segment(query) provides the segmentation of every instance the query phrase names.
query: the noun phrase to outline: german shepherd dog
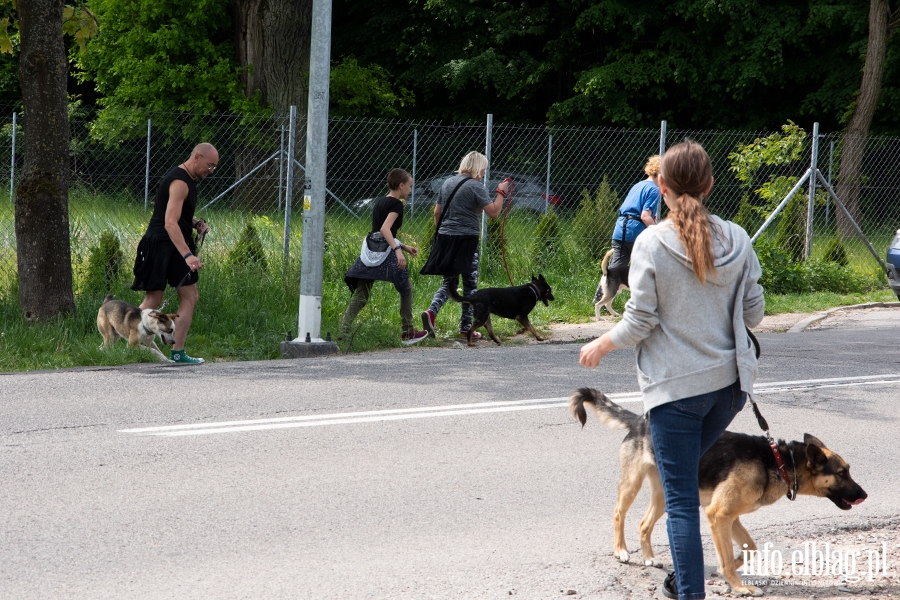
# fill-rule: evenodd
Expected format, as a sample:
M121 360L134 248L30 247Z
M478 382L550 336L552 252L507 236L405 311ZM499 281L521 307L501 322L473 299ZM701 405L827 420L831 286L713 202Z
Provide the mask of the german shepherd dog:
M468 346L474 346L471 335L479 327L484 326L492 339L499 345L501 341L492 329L491 314L515 320L531 333L539 341L543 341L527 317L539 301L546 306L554 299L551 287L540 273L536 279L533 275L530 283L513 287L480 289L465 297L461 296L456 289L449 289L449 296L457 302L471 305L473 309L473 322L466 335Z
M103 338L105 346L110 346L121 337L127 339L129 346L136 347L140 344L150 349L161 362L172 362L160 350L155 342L155 337L159 335L163 343L170 345L174 342L175 320L178 314L166 314L156 310L140 308L123 301L114 299L113 295L107 295L98 312L97 319L97 327Z
M629 289L627 279L622 281L620 275L617 271L610 273L608 271L608 265L615 250L609 250L605 255L601 263L602 275L595 294L594 299L595 317L599 321L601 308L606 307L607 311L613 316L620 316L612 307L613 300L620 291Z
M700 460L699 471L700 500L709 521L721 573L735 594L759 596L764 595L759 588L744 585L736 572L743 562L741 549L756 550L757 546L739 520L740 516L774 503L787 494L788 486L781 476L767 438L726 431ZM613 403L604 394L589 388L581 388L569 398L571 413L584 425L586 421L585 403L592 408L600 421L612 428L627 429L628 433L620 446L620 476L617 502L614 512L614 554L621 563L630 561L624 534L625 516L646 478L651 486L650 504L640 524L640 541L645 565L661 567L661 562L653 554L651 536L655 524L665 511L664 495L655 460L648 420ZM803 442L778 440L777 445L792 483L800 494L827 498L843 511L866 500L867 494L850 476L848 463L814 436L805 433ZM732 539L739 547L738 557L732 555Z

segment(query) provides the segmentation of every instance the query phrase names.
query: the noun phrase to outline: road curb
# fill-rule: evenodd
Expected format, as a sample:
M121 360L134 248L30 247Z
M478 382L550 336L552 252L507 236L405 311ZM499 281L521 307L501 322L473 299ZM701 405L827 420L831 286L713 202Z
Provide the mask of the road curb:
M843 310L875 308L895 308L900 307L900 302L874 302L862 304L836 307L823 312L817 313L797 323L790 328L786 333L798 333L802 332L809 326L814 323L825 319L833 313Z

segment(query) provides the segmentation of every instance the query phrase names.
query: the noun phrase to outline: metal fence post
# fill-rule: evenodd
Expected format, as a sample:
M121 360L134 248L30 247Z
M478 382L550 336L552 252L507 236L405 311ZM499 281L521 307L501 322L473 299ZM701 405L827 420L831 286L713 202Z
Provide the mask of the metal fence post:
M550 133L548 136L547 163L547 170L545 194L545 214L549 213L550 189L550 182L552 155L552 141L553 137Z
M15 168L15 154L16 142L17 120L17 113L13 112L12 129L12 150L11 165L10 188L10 202L14 202L14 190Z
M832 169L833 165L834 145L835 145L833 139L830 143L829 162L828 181L829 185L832 185ZM825 227L827 228L829 224L830 200L830 196L826 195L825 208Z
M815 200L816 179L819 137L819 125L817 121L813 126L813 135L811 151L811 164L810 169L811 175L809 184L808 199L808 209L806 229L805 248L805 259L809 259L811 254L813 230L814 204Z
M663 156L666 148L667 122L666 119L661 122L660 132L659 155L661 157Z
M493 114L488 114L486 122L486 139L485 154L488 164L485 170L485 174L482 182L485 188L489 186L488 182L490 174L491 148L492 140ZM484 257L486 247L487 229L487 214L482 211L481 236L481 256Z
M296 125L296 106L291 106L290 110L288 140L288 161L285 185L285 213L284 226L283 249L283 272L286 273L289 260L289 250L291 219L291 214L292 196L294 172L292 159L294 155L295 147Z
M414 216L413 215L415 203L415 187L417 159L417 129L414 129L413 147L412 166L413 187L411 191L410 206L410 217Z
M282 122L280 129L280 141L279 164L278 200L278 211L280 212L282 208L282 202L284 190L283 183L284 159L284 126Z
M152 119L148 117L147 128L147 140L146 147L145 170L145 192L144 205L145 211L148 210L149 184L150 157L151 141L151 125Z

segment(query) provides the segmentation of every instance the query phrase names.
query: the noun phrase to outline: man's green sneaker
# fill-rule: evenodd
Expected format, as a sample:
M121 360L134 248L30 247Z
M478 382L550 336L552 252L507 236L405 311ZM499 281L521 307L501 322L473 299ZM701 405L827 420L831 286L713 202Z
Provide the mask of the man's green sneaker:
M195 358L190 356L183 350L170 350L170 359L174 362L180 364L203 364L205 361L201 358Z

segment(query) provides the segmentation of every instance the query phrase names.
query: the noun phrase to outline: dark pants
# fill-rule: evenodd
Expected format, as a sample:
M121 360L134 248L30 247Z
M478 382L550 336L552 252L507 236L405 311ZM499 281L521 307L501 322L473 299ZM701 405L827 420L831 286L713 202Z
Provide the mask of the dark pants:
M449 298L448 291L452 285L455 290L458 285L460 276L445 276L441 286L435 293L429 309L436 317L441 308ZM464 297L477 290L479 261L479 257L478 252L474 252L470 272L462 274L463 292ZM468 330L472 324L473 310L471 305L463 303L459 331L464 332Z

